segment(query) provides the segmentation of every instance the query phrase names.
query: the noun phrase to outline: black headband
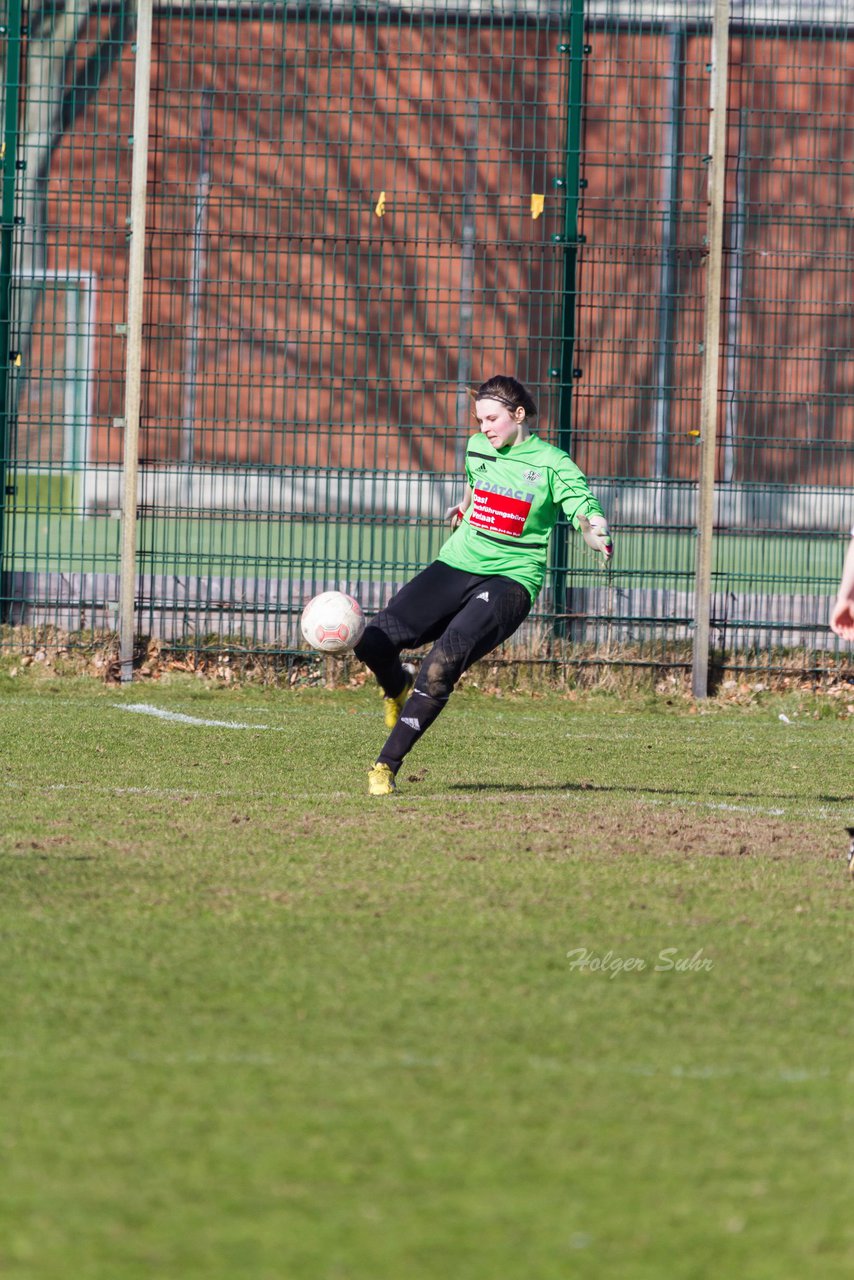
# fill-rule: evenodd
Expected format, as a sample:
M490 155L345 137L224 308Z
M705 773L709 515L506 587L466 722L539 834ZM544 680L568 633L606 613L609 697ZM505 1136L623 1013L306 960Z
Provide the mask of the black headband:
M478 394L475 398L476 400L490 398L502 404L513 412L520 407L524 408L524 405L515 403L510 399L500 394L491 392L482 395Z

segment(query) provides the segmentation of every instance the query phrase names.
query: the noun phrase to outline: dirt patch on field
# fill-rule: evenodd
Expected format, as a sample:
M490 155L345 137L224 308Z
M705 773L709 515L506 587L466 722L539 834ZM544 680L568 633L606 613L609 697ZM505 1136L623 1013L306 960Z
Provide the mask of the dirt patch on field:
M581 822L577 810L569 817L566 808L554 803L520 819L509 818L505 836L508 849L522 841L526 850L542 856L575 857L587 852L612 854L617 857L630 853L657 858L666 857L755 858L774 861L793 859L836 863L844 873L849 839L842 823L837 827L825 820L821 822L792 821L754 811L724 812L698 805L665 808L637 803L615 810L605 809L587 814ZM473 815L455 815L455 827L460 831L481 825Z
M756 813L725 813L693 806L675 810L638 809L628 820L625 815L598 815L596 838L616 848L628 845L639 851L732 858L755 856L780 860L791 857L838 857L842 848L842 837L834 843L832 833Z

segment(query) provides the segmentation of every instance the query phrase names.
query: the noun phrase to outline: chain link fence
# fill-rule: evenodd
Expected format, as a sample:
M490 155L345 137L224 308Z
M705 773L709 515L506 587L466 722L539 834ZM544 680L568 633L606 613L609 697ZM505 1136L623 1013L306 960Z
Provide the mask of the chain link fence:
M301 605L321 588L345 588L372 610L435 554L444 536L443 509L461 495L461 453L473 425L469 389L494 373L511 372L529 384L540 405L542 434L569 450L601 498L614 526L618 555L606 574L569 528L556 530L548 582L530 621L504 653L512 661L690 665L695 629L702 379L714 376L717 397L709 641L716 666L748 670L851 670L826 622L854 512L854 313L854 17L835 0L733 1L728 18L725 155L715 163L723 199L722 267L715 281L708 270L713 1L624 0L263 4L178 2L153 4L144 241L138 495L129 509L124 491L128 343L137 16L133 4L70 0L63 7L8 0L3 48L4 122L0 335L2 644L15 649L37 628L77 635L117 629L122 585L122 528L134 521L134 631L180 648L296 649ZM703 337L710 287L720 295L720 358L710 372Z

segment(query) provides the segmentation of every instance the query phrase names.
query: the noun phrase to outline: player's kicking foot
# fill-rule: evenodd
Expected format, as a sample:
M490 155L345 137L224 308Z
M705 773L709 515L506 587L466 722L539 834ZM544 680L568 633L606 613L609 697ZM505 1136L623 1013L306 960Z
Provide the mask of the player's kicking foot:
M383 697L385 727L390 731L397 723L404 705L414 685L416 672L414 666L410 664L403 664L403 668L406 678L406 682L402 691L395 697Z
M377 763L370 770L368 776L368 791L371 796L383 796L392 794L396 789L395 778L391 769L386 763Z

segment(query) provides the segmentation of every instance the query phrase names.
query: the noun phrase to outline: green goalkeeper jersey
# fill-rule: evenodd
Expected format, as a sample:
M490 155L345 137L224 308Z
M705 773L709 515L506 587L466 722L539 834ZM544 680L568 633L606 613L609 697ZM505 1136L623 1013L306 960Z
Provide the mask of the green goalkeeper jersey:
M474 497L459 527L450 535L438 554L438 560L453 567L478 575L504 575L524 585L534 601L541 589L545 575L549 537L562 511L577 530L583 516L604 514L585 477L566 452L532 435L520 443L496 450L480 432L468 442L465 463L466 476Z

